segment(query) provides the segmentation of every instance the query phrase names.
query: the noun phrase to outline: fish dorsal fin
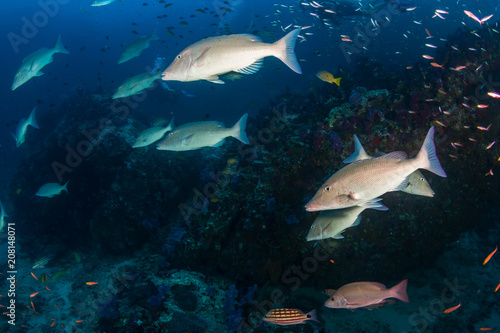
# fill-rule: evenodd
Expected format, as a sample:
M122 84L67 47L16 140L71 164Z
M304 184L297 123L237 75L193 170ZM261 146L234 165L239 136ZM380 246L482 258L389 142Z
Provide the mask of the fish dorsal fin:
M372 284L384 289L388 289L387 288L384 284L376 282L371 282Z
M402 151L395 151L382 156L378 157L378 159L388 159L386 158L392 159L396 159L403 160L408 158L408 156L406 152Z
M263 64L263 59L259 59L253 63L249 66L242 68L234 70L236 72L248 75L251 74L253 74L260 70Z
M213 83L220 84L225 84L225 82L219 79L220 78L216 75L214 75L204 78L206 80Z
M373 157L367 154L363 147L362 146L360 141L356 135L354 135L355 151L355 152L342 162L347 163L352 163L356 161L367 159L372 159Z
M239 36L250 39L251 41L256 42L262 42L262 39L260 37L250 34L239 34Z
M392 190L388 192L398 191L401 191L407 188L409 184L409 176L405 178L402 183Z

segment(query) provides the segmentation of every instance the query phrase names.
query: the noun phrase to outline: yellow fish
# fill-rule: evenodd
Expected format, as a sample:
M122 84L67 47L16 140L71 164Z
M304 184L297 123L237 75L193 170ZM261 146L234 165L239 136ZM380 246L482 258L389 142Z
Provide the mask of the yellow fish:
M316 73L316 76L321 80L325 82L327 82L331 84L334 83L338 86L340 86L340 82L341 78L334 78L334 76L330 73L327 71L321 70Z

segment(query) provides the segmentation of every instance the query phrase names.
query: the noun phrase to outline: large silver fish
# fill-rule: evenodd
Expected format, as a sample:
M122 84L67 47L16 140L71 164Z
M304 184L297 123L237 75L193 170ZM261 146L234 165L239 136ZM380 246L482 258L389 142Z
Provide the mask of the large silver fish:
M395 152L373 159L363 160L350 164L339 170L326 181L311 200L305 205L306 211L316 211L338 209L362 205L390 191L402 190L408 186L408 175L419 169L425 169L432 172L441 177L446 177L446 173L442 168L436 155L433 140L435 127L431 127L417 156L412 159L406 159L406 152Z
M206 147L217 147L223 144L224 139L227 137L233 137L248 145L249 143L245 130L247 121L248 114L244 114L240 119L233 127L229 128L224 127L222 123L214 121L198 122L190 123L179 126L169 133L157 146L157 150L183 151L194 150Z
M39 127L36 120L36 111L37 107L35 106L32 111L28 119L21 119L16 128L16 130L15 134L12 134L16 142L16 147L18 147L24 143L28 127L29 126L31 126L38 129Z
M174 129L175 125L174 124L174 118L172 118L170 122L167 126L156 126L149 128L145 130L140 133L132 147L133 148L145 147L159 140L168 132Z
M366 209L370 208L382 211L388 210L387 207L379 203L380 199L375 199L374 201L368 202L363 206L356 206L343 209L322 211L317 217L313 223L306 238L309 241L332 238L339 239L345 238L340 234L347 228L359 225L361 218L360 214Z
M122 53L117 63L120 64L130 60L131 59L137 57L141 54L144 49L148 48L151 41L160 39L156 35L156 30L146 37L141 37L135 40L128 45L127 45L125 49Z
M406 292L407 284L408 280L404 280L395 286L389 289L383 284L376 282L354 282L343 286L334 292L324 305L330 308L334 308L355 309L384 303L387 298L396 298L404 302L410 302Z
M224 83L218 76L232 71L244 74L254 74L262 67L264 57L273 56L278 58L294 71L301 74L301 70L294 52L295 43L301 29L299 28L292 31L275 43L263 43L259 37L248 34L238 34L212 37L201 40L189 46L177 55L175 59L163 73L162 80L169 81L190 81L205 80L220 84Z
M408 186L401 191L411 194L429 197L433 197L435 194L427 180L422 173L418 170L417 170L411 174L408 179ZM356 135L354 135L355 148L355 152L342 162L347 163L352 163L360 160L367 159L371 159L375 157L368 155L362 146L361 143ZM385 155L385 153L380 153L377 157Z
M70 54L64 47L61 40L61 36L59 36L56 43L55 47L53 49L43 48L35 52L28 56L24 59L15 76L11 89L14 90L34 77L44 75L41 71L42 68L53 61L53 55L56 53Z
M152 74L147 72L129 78L122 83L112 97L112 99L122 98L141 93L144 90L152 87L155 80L160 79L161 73L156 74Z

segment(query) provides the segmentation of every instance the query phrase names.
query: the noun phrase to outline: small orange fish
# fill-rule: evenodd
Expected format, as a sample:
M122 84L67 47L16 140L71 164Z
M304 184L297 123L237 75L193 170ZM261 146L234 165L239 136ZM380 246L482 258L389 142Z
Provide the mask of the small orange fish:
M0 303L0 307L4 307L5 309L5 306L1 304Z
M39 292L34 292L36 293L33 293L29 296L32 297L36 297L34 296L38 295Z
M425 30L429 37L433 37L430 33L428 29L426 28Z
M86 282L87 285L96 285L99 283L97 282Z
M441 122L436 120L436 123L443 127L446 127L446 125L445 125Z
M461 306L460 302L457 306L452 307L445 310L444 313L450 313L454 311L460 307Z
M484 261L483 264L484 266L487 263L496 252L498 248L497 245L495 249L495 250L488 255Z
M430 60L434 60L434 57L427 55L422 55L423 58Z
M443 68L443 66L437 63L433 62L431 63L430 63L433 67L442 68Z
M33 302L31 301L32 308L34 312L36 312Z
M55 324L56 320L54 318L54 320L50 326L51 327L53 327Z
M31 274L37 281L38 279L34 274L32 271Z
M489 125L489 126L485 128L486 127L478 126L477 127L479 130L488 131L492 124Z
M496 98L500 98L500 94L495 92L488 92L487 94L491 97Z
M84 321L85 320L76 320L75 323L80 323Z
M45 288L49 291L52 291L46 286Z
M493 141L493 142L489 144L486 148L487 150L491 148L495 143L495 141Z
M263 317L263 321L274 324L281 325L285 325L304 324L308 320L313 320L318 322L316 315L316 310L312 310L312 311L306 314L299 310L295 309L274 309L270 311Z
M500 282L495 289L494 293L495 292L497 292L500 288Z
M480 331L493 331L493 329L491 328L480 328Z
M488 108L489 106L490 105L479 104L475 107L482 109L484 108Z

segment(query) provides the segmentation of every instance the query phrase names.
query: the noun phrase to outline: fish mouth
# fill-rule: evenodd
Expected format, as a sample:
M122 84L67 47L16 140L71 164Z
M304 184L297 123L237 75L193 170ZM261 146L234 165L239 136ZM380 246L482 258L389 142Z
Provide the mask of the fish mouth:
M167 81L171 79L172 75L170 72L166 72L166 71L162 73L162 80Z
M324 208L321 205L312 203L309 203L305 205L305 209L310 212L322 210Z

